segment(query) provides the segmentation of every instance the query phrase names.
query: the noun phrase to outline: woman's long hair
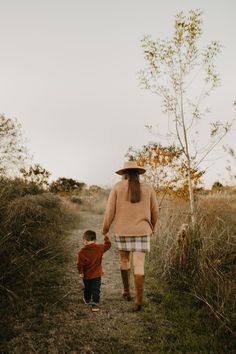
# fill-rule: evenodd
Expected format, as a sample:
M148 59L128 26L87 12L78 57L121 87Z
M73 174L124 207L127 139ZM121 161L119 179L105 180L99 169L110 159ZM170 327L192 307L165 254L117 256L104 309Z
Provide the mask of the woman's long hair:
M139 172L136 170L127 170L125 173L125 179L128 179L128 198L131 203L136 203L140 202L140 187Z

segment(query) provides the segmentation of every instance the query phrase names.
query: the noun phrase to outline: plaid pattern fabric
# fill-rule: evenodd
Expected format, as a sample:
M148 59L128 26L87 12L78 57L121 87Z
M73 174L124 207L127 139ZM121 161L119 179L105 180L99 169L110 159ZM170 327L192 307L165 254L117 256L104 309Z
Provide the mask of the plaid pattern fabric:
M150 236L148 235L144 235L146 236L115 236L115 239L118 250L129 251L149 252L150 252Z

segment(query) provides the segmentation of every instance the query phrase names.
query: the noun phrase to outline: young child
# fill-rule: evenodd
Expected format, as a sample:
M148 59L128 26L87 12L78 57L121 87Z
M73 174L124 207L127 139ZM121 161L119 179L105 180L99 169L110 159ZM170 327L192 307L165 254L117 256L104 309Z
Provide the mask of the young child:
M80 250L78 254L77 263L77 268L79 272L81 278L83 278L84 286L84 294L83 299L86 304L90 304L93 306L91 308L93 312L99 311L100 290L101 284L101 276L103 275L102 266L102 259L103 255L106 251L110 249L111 243L108 236L104 236L104 244L96 244L96 233L91 230L86 230L83 235L83 242L84 246Z

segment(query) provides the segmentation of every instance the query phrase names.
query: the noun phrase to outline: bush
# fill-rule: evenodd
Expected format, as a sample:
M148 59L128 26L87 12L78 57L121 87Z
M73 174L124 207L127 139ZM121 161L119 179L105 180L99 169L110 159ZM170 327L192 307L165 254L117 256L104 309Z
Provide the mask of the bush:
M80 205L83 203L83 199L82 198L75 195L72 195L70 199L72 203L74 203Z
M6 332L6 328L10 328L9 318L15 315L19 316L22 309L27 307L27 302L32 301L32 297L38 296L42 291L45 283L57 284L59 277L58 264L65 260L66 253L64 240L65 238L65 231L71 224L73 216L71 216L62 199L50 193L46 193L33 183L26 183L18 179L12 179L0 178L0 197L1 201L0 210L0 253L1 263L0 267L1 273L0 288L1 306L0 315L2 320L4 340L7 338ZM57 290L54 295L54 300L59 292Z

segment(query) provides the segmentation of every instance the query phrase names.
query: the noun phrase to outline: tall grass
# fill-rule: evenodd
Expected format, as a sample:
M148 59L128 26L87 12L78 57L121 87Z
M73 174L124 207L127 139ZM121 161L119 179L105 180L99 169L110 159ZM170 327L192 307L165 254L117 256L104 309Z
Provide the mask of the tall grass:
M181 291L187 291L207 305L207 306L222 326L227 330L232 333L236 332L236 262L236 196L221 196L209 196L200 198L198 209L199 211L199 220L198 227L193 230L189 226L189 217L187 211L187 205L183 203L172 202L165 206L161 213L161 228L153 243L152 257L158 277L162 277L167 280L170 286Z
M24 312L27 312L27 306L31 306L33 301L38 306L43 306L42 301L42 292L45 291L45 298L50 295L50 289L58 285L60 276L58 264L64 261L66 256L65 247L65 231L70 227L74 217L60 198L50 193L46 193L34 184L28 184L18 179L13 179L0 178L0 256L1 260L0 269L0 287L1 307L0 311L2 340L5 341L15 335L14 334L13 324L15 315L19 319ZM60 291L55 291L53 295L54 299Z

